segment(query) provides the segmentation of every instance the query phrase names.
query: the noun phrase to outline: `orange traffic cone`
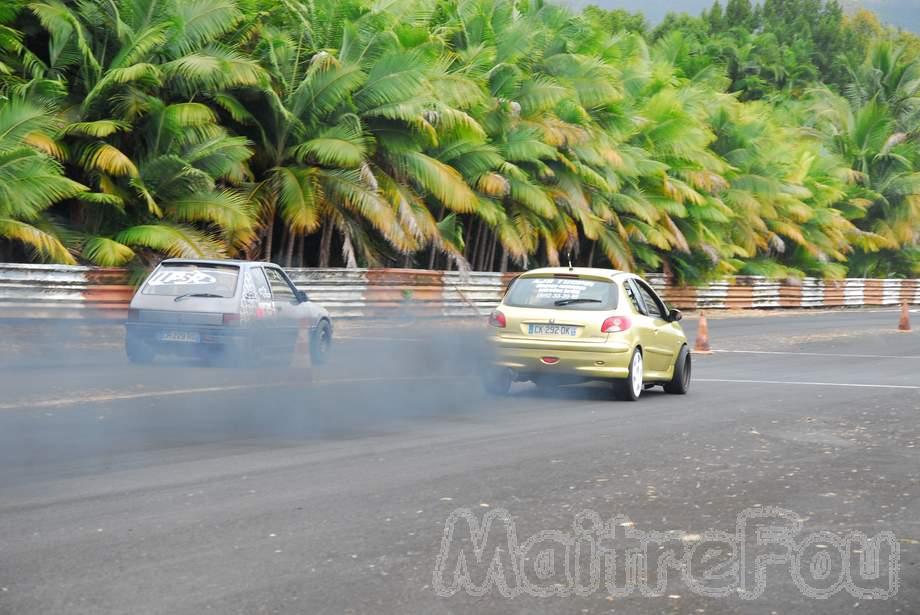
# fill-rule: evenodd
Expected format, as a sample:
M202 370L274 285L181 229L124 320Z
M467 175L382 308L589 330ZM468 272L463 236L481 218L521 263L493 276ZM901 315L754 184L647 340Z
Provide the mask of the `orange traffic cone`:
M712 352L709 341L708 330L708 325L705 313L701 311L699 318L698 329L695 342L694 353L709 354Z
M901 306L900 321L899 319L898 330L903 332L907 332L911 331L911 328L909 320L909 311L907 302L903 302Z

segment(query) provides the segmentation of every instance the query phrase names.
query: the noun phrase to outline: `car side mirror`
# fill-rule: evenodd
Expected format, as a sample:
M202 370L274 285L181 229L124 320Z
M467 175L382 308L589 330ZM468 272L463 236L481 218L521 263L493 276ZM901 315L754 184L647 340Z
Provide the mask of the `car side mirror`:
M309 300L308 296L306 292L298 289L296 292L296 297L299 303L304 303L308 301Z
M679 309L672 308L668 315L668 322L676 322L682 320L682 313Z

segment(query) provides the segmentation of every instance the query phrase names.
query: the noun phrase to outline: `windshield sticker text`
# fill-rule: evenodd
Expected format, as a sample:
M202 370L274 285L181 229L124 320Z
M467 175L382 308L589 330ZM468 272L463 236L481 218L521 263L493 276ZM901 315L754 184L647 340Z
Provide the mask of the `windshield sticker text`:
M148 283L150 286L206 285L216 284L217 280L214 276L204 272L196 270L182 270L178 271L162 270L153 275Z
M577 298L583 295L585 291L595 286L595 282L591 281L578 280L538 279L533 282L537 298L546 299L554 299L556 300Z

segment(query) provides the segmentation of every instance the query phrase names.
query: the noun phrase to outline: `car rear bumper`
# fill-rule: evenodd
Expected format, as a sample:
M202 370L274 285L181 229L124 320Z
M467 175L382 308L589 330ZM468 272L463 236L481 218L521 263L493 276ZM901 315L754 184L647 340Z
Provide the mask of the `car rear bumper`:
M193 354L212 351L245 352L250 346L251 331L243 327L237 327L206 325L194 325L171 323L150 323L129 321L125 323L127 336L133 340L142 342L162 352L177 354ZM198 341L165 341L160 339L160 333L171 332L196 335Z
M626 378L628 374L631 347L629 343L617 341L602 343L577 344L572 342L552 342L544 340L523 340L496 337L492 339L493 365L512 369L522 379L528 379L532 377L561 376L589 379L611 379Z

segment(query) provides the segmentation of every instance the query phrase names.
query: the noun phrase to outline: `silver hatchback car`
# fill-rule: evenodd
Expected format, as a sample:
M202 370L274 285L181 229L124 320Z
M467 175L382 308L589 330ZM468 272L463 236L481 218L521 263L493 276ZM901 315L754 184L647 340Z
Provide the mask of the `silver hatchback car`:
M147 278L132 299L126 324L126 353L132 363L149 363L159 354L191 356L206 360L234 363L287 362L293 354L300 330L308 329L312 363L325 362L332 340L332 324L328 312L322 307L310 301L305 292L296 288L282 268L270 263L226 260L169 259L162 262Z

